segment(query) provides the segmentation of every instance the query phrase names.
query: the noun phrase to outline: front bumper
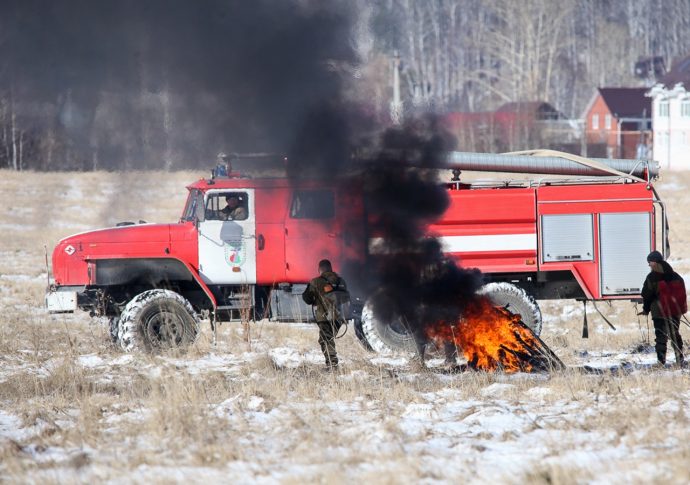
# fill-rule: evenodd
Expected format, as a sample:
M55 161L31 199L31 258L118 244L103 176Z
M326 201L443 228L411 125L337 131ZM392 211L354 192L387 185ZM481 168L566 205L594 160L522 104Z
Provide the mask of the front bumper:
M51 287L45 295L45 302L49 313L70 313L76 311L78 307L78 294L83 291L83 287L65 287L59 288Z

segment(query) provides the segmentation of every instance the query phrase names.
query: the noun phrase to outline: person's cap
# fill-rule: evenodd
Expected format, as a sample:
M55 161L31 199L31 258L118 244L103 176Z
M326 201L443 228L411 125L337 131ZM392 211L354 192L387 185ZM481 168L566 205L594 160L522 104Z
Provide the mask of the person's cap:
M664 259L662 255L659 251L652 251L647 257L647 262L651 262L660 263L660 262L664 261Z

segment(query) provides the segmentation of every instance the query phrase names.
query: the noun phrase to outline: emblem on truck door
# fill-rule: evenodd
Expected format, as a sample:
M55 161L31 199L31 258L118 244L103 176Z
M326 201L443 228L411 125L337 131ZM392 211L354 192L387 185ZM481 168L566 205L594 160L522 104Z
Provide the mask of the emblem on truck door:
M76 251L74 247L71 245L67 245L64 250L66 254L70 255L71 256Z
M242 266L245 260L245 250L244 245L242 239L234 240L224 241L225 256L225 260L228 265L234 267L238 266Z

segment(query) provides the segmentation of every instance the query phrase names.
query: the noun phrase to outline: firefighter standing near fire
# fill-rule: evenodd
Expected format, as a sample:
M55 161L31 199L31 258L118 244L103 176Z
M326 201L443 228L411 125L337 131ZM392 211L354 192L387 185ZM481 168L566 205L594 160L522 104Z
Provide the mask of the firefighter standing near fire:
M319 329L319 343L325 358L327 370L336 370L338 366L338 357L336 352L335 339L341 326L347 322L350 298L345 280L333 271L330 260L324 259L319 262L318 266L319 276L311 280L307 286L302 296L306 304L316 306L314 315Z
M657 251L653 251L647 256L647 261L651 270L644 282L642 291L643 307L641 314L648 315L651 311L655 332L655 348L659 364L664 366L666 362L667 343L670 339L676 358L676 364L681 367L687 367L683 354L683 345L679 329L680 325L680 319L687 309L686 293L683 280L663 258L662 254Z

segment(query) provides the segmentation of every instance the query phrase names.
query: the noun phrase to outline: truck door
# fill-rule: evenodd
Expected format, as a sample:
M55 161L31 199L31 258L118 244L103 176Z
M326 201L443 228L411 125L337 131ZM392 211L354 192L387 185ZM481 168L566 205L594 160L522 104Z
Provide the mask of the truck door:
M254 195L254 189L226 189L209 191L206 195L204 220L199 223L199 270L204 281L208 284L256 284L256 246L255 242L256 226Z
M308 281L316 275L318 262L322 259L330 259L337 272L340 268L342 249L342 238L341 229L336 216L336 205L334 189L297 189L293 191L285 223L285 241L286 275L289 282L303 282Z

